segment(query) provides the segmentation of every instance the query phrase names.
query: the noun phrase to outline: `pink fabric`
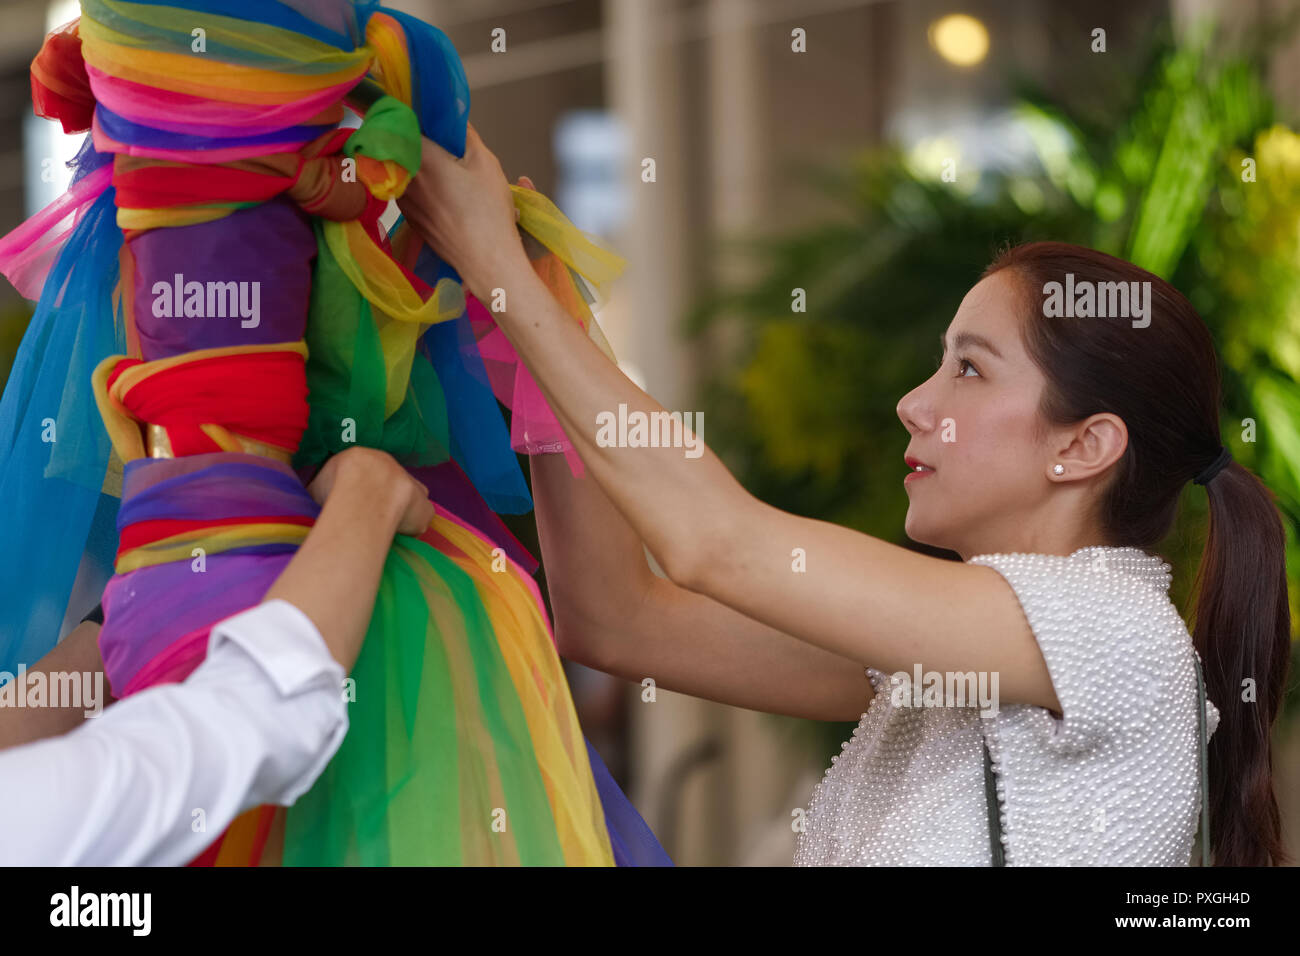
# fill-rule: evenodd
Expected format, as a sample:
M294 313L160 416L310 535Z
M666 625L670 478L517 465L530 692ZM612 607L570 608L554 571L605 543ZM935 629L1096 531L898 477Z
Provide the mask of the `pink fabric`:
M278 105L226 102L152 87L108 75L87 64L87 72L97 100L113 112L132 122L171 132L189 133L199 126L214 128L227 127L235 134L246 135L269 132L305 123L340 100L358 81L351 80L294 102ZM212 135L223 135L219 129L214 129Z
M110 163L87 175L56 200L0 240L0 273L4 274L24 298L35 301L39 298L46 278L65 242L85 211L111 183L112 168ZM67 228L58 229L66 220Z
M489 312L476 297L466 292L467 311L492 389L498 400L511 410L511 443L514 450L528 455L563 452L573 474L580 477L585 471L582 461L535 380Z
M211 630L217 624L213 623L190 632L180 637L164 651L141 668L120 692L114 689L114 696L120 699L153 686L183 681L205 658Z

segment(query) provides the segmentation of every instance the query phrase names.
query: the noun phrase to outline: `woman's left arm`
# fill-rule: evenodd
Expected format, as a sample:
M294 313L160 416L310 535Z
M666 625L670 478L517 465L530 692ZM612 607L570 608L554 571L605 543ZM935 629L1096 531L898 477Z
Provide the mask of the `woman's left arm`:
M670 579L768 625L840 655L889 671L996 671L1002 700L1060 709L1046 666L1013 591L994 569L928 557L831 523L800 517L762 503L749 494L703 442L693 443L699 457L687 457L685 447L621 447L598 442L598 415L644 414L650 422L667 411L608 362L532 269L518 237L509 187L499 163L471 129L466 155L459 161L426 140L421 172L400 204L408 219L438 253L458 269L471 291L485 303L505 303L493 316L529 368L593 477L643 540ZM804 570L796 570L801 552Z
M114 701L103 674L103 663L97 642L100 625L92 620L83 621L43 657L26 670L26 678L41 672L51 683L56 675L83 675L91 680L84 693L96 693L95 701L82 700L77 706L62 706L51 703L43 707L16 707L0 706L0 750L65 733L81 725L89 714L97 713Z

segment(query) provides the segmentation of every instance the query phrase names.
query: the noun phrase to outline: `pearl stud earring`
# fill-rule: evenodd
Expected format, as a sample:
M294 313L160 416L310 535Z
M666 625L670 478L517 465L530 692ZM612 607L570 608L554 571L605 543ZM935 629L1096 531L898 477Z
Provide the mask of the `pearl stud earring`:
M1058 463L1053 468L1053 473L1058 476L1063 475L1065 470L1063 465Z

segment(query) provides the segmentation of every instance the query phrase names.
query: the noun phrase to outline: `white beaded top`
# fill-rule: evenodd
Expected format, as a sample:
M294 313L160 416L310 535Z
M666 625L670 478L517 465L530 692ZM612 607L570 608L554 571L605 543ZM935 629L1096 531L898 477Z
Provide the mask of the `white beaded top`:
M876 695L815 791L796 848L794 865L991 865L981 737L987 738L996 778L1006 865L1189 865L1200 809L1197 691L1191 636L1169 597L1170 565L1136 548L1089 547L1067 556L1016 553L974 556L969 562L995 568L1013 587L1044 657L1064 715L1060 720L1042 706L1002 703L996 715L982 719L978 702L963 706L905 706L891 700L891 675L867 668ZM1207 700L1207 735L1217 727L1220 712Z

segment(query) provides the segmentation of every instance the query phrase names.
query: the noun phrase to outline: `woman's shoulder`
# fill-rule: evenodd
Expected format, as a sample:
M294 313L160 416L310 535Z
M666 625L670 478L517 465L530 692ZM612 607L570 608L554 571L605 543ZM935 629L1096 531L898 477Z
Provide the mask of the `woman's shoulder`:
M1138 613L1145 623L1153 612L1167 618L1167 612L1177 613L1169 599L1169 588L1172 581L1171 566L1161 558L1132 547L1095 546L1079 549L1068 555L1014 552L980 554L966 563L991 567L1006 579L1028 613L1033 605L1033 610L1095 613L1108 609L1111 620Z
M994 568L1006 579L1018 598L1063 707L1065 733L1057 735L1056 745L1069 749L1093 745L1120 725L1140 722L1167 701L1181 699L1187 686L1194 687L1192 642L1184 621L1169 598L1170 566L1160 558L1135 548L1093 547L1065 555L1011 553L980 555L968 562Z
M1168 595L1172 577L1170 565L1161 558L1131 547L1088 547L1066 555L1026 553L979 554L967 563L990 567L999 572L1013 590L1040 645L1046 642L1083 645L1095 654L1109 648L1136 651L1135 644L1169 647L1171 639L1189 651L1191 646L1185 623Z

